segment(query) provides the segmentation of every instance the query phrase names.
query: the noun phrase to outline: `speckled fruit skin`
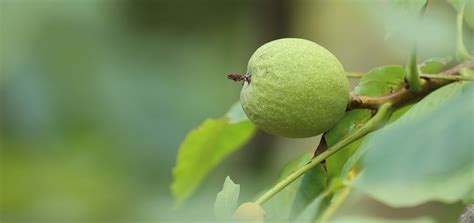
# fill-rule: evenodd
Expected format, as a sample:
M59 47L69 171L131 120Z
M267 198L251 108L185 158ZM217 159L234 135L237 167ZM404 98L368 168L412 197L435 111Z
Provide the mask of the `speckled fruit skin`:
M240 96L241 105L248 117L258 128L275 135L293 138L300 138L316 136L332 128L343 117L349 98L349 84L342 66L338 59L326 49L315 43L307 40L294 38L286 38L272 41L261 46L251 57L248 64L248 74L252 76L250 83L245 82Z

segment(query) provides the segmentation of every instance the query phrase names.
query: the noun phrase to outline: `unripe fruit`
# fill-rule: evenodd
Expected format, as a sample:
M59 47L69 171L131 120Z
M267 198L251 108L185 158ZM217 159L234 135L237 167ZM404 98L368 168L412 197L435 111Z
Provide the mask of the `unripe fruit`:
M263 223L264 221L265 212L261 206L257 204L250 202L246 202L239 206L233 215L233 219L236 220L247 222L256 223Z
M313 42L303 39L287 38L273 41L265 44L256 50L249 61L246 81L241 92L240 100L243 108L249 119L259 128L271 134L294 138L310 137L318 135L332 128L343 117L349 98L349 84L342 66L336 57L324 48Z

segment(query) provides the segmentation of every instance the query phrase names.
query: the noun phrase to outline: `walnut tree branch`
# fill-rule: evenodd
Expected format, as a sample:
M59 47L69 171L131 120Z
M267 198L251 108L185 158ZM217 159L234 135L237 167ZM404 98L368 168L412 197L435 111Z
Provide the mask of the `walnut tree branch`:
M379 108L382 105L389 102L395 107L399 107L404 105L418 100L422 98L437 89L450 83L457 80L438 79L432 79L428 78L423 80L420 87L421 87L419 92L413 92L404 87L397 91L385 96L380 96L376 97L353 95L351 96L351 100L348 106L347 110L350 110L358 108L375 109ZM457 65L442 72L437 75L455 75L459 73L461 69L465 68L474 69L474 60L470 60L463 63Z

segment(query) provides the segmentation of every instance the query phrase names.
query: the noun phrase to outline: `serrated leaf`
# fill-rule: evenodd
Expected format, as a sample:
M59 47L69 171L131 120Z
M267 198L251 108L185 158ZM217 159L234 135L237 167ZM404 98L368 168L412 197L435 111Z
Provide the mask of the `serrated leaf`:
M301 182L301 177L286 187L263 205L267 213L266 220L270 222L274 222L287 221L289 218L290 211L297 192ZM312 157L312 153L306 153L302 155L302 156L286 165L281 174L278 181L282 180L284 178L299 168L306 164L310 161Z
M452 84L438 90L415 105L403 116L397 121L374 134L367 145L368 149L363 159L363 172L355 183L355 187L378 200L395 207L413 206L429 201L438 201L451 203L462 200L467 197L473 199L472 188L474 188L474 157L472 153L474 146L474 139L472 135L472 126L474 126L474 107L472 103L474 96L474 85L466 89L460 84Z
M442 71L442 70L451 60L451 58L447 58L435 57L436 58L432 58L425 60L421 65L420 63L419 68L422 73L429 74L437 74Z
M293 219L301 213L306 207L309 203L317 197L326 189L327 185L326 173L322 165L318 165L303 175L301 183L296 194L291 210L290 215L290 219Z
M426 217L417 218L413 219L385 219L377 217L361 216L351 216L349 217L342 217L334 219L331 223L436 223L436 221L430 218Z
M382 96L390 93L399 89L403 86L404 81L405 71L403 67L398 65L392 65L390 66L385 66L376 68L370 71L362 78L357 86L354 91L357 95L370 96Z
M177 207L188 198L198 187L211 170L219 164L225 158L240 148L243 144L247 142L255 132L255 128L250 121L243 121L236 123L230 123L229 119L227 117L219 119L208 119L197 128L189 133L181 145L178 153L176 165L173 170L174 180L171 187L173 195L176 201Z
M216 199L214 205L214 213L218 221L219 220L226 220L231 219L232 216L237 207L240 190L240 185L234 183L229 176L227 176L223 185L223 189L217 194Z

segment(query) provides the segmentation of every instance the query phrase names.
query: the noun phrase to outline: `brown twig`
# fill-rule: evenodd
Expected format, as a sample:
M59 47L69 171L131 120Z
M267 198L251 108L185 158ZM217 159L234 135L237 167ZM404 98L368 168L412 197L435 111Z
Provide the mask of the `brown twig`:
M422 82L420 91L416 93L410 91L405 87L388 95L375 97L354 95L351 96L351 100L348 106L347 110L350 110L358 108L375 109L379 108L384 103L391 102L394 107L399 107L406 104L416 101L422 98L437 89L448 84L453 82L453 80L433 79L426 79ZM461 69L465 68L474 69L474 60L470 60L460 64L459 64L440 73L437 75L454 75L458 74Z

